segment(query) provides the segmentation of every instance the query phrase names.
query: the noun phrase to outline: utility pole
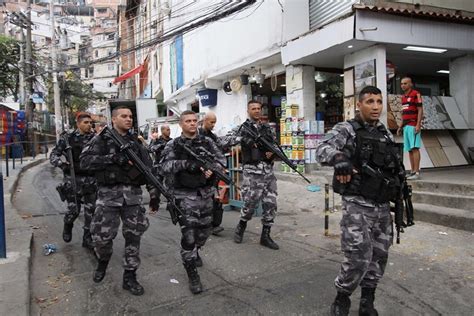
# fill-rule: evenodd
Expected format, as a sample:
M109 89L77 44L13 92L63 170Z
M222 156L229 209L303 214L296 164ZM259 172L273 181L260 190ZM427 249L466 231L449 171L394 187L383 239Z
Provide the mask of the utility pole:
M20 104L25 105L25 86L26 88L25 81L26 76L25 69L25 55L24 57L25 51L24 46L25 42L25 38L24 34L23 29L20 28L20 57L19 62L20 66L19 79L19 94Z
M51 30L51 39L52 45L51 49L52 69L53 84L54 104L55 119L56 135L56 141L59 141L61 132L63 128L63 124L61 112L60 99L60 92L58 80L57 67L57 54L56 50L57 48L56 44L55 27L54 6L53 1L50 1L50 8Z
M26 36L26 43L25 54L26 52L25 60L25 75L27 79L25 98L25 107L27 122L27 134L29 146L31 146L31 152L33 156L35 156L36 144L34 135L33 120L33 107L34 105L32 99L33 90L32 53L32 36L31 9L31 0L27 0L26 21L27 19Z

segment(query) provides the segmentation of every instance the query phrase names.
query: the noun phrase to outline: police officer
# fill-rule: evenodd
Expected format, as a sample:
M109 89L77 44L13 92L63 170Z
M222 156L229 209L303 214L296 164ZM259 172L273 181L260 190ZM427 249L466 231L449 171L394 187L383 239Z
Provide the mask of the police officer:
M203 135L210 138L215 142L222 154L230 147L223 142L224 140L220 138L215 134L213 132L217 119L216 114L212 112L208 112L204 115L202 126L198 130L200 135ZM220 226L222 222L223 216L223 209L222 204L219 199L215 198L213 204L213 220L212 224L213 228L212 233L213 235L217 235L225 229Z
M185 222L180 223L182 235L181 242L181 257L189 279L189 288L194 295L202 292L202 285L196 267L203 264L197 250L204 245L212 230L212 221L213 201L215 193L215 178L211 170L206 170L190 155L183 148L184 144L196 152L201 147L211 153L219 162L224 163L225 159L213 141L209 138L199 134L197 130L197 114L192 111L185 111L181 114L179 123L182 130L181 136L172 140L166 145L161 162L161 169L168 180L167 185L175 196L178 204L185 214ZM216 167L220 166L216 161Z
M81 206L83 203L84 212L83 241L82 246L89 249L93 249L90 231L90 226L95 207L96 195L96 184L95 179L90 172L80 167L80 162L79 157L82 150L85 145L94 135L92 128L92 120L90 115L86 113L80 113L76 118L77 129L73 132L68 134L64 132L61 138L53 149L50 156L50 161L53 166L61 168L64 173L63 184L58 187L68 204L68 210L64 217L63 240L68 243L72 240L72 231L74 222L79 215ZM77 192L73 192L71 173L71 166L73 166L75 176ZM73 162L68 161L68 149L72 150ZM65 160L61 159L64 155Z
M98 265L93 276L94 283L101 282L105 276L107 267L113 251L113 240L117 235L121 218L122 222L122 231L125 241L125 249L123 261L124 272L123 277L123 289L130 291L134 295L140 295L144 294L144 289L138 282L136 278L136 271L140 264L139 252L141 237L148 227L149 222L142 204L143 199L141 186L147 182L128 158L112 140L105 134L96 135L84 149L81 155L81 167L95 172L98 184L98 196L97 205L91 226L91 232L95 247L95 251L98 258ZM144 163L151 167L152 163L147 151L140 142L136 134L132 134L128 131L132 126L132 111L125 107L117 107L112 112L113 127L131 146ZM156 190L148 187L151 199L150 204L150 210L154 212L157 208L156 199Z
M153 163L155 177L156 176L161 182L162 180L161 172L159 170L159 162L161 159L162 153L167 143L172 139L170 136L170 129L169 125L162 125L160 130L162 135L157 138L152 140L148 148L148 150L152 153L154 158ZM158 206L160 202L162 200L160 199L161 193L158 192L156 196Z
M273 162L274 154L271 152L267 152L257 144L255 139L246 134L244 129L241 128L239 133L242 137L241 141L243 178L241 189L241 193L244 204L241 210L240 220L235 230L234 239L235 243L241 243L248 222L252 217L255 210L261 201L263 211L262 220L263 225L260 244L271 249L278 250L279 246L270 238L270 231L273 224L277 209L277 189L276 178L273 172ZM247 110L249 118L243 123L260 135L272 142L274 141L274 136L269 126L260 122L260 118L262 106L260 102L252 100L247 103Z
M393 240L393 230L390 212L389 201L395 199L400 188L400 157L391 134L379 120L383 107L381 90L372 86L367 86L359 93L357 105L359 112L353 120L337 124L317 146L317 158L319 162L334 166L334 177L333 181L334 191L342 195L343 215L341 222L341 245L345 258L335 282L337 295L331 307L331 315L348 315L350 306L350 296L360 284L362 291L358 315L379 315L374 307L374 296L377 285L383 275L387 261L389 248Z

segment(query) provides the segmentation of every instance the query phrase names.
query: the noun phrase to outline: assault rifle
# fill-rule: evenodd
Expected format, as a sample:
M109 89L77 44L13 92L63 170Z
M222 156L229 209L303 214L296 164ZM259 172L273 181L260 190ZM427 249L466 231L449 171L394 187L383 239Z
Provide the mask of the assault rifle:
M281 149L274 141L270 141L266 138L261 135L245 123L244 122L241 126L245 131L247 135L248 135L258 144L263 147L265 151L271 152L279 158L285 163L293 170L300 175L303 179L309 183L312 182L306 177L299 171L298 171L296 166L291 162Z
M227 185L234 184L233 180L220 169L215 167L216 160L224 169L225 165L212 157L215 156L203 147L198 147L199 153L197 153L186 144L180 144L181 147L191 156L202 165L203 169L212 171L213 175L214 173L218 179L224 181Z
M70 175L71 179L71 185L73 193L74 199L75 204L78 212L80 211L80 206L78 202L77 195L77 188L75 172L74 165L73 154L71 145L69 143L69 139L68 134L65 130L61 135L61 136L65 142L66 145L65 150L67 155L67 159L69 164Z
M148 182L159 190L162 195L166 198L168 202L168 206L167 208L170 213L171 219L174 225L179 222L182 225L186 225L186 219L184 213L177 204L175 198L172 194L168 192L164 186L153 174L150 167L147 166L140 158L131 147L131 143L125 141L117 131L113 128L107 126L99 133L101 134L108 135L113 142L119 147L121 152L124 152L136 168L144 175Z
M405 177L403 182L402 183L402 195L404 203L405 203L406 217L407 222L403 224L406 227L414 225L414 210L412 202L412 186L408 184Z

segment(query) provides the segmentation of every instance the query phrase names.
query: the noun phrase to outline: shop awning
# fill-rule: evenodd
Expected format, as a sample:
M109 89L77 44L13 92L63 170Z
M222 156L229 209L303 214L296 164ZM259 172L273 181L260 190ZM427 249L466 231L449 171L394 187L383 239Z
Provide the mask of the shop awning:
M140 65L125 73L120 76L115 78L113 82L113 84L116 84L129 78L139 73L143 70L143 64L140 64Z

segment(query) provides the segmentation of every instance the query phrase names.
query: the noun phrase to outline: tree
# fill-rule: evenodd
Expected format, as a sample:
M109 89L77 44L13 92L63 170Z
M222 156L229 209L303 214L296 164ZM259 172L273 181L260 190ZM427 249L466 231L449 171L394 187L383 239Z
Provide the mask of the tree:
M93 90L89 85L84 83L80 80L78 76L66 76L71 79L63 79L61 82L61 86L62 106L67 107L71 114L84 111L90 106L90 102L104 98L102 94Z
M19 80L19 76L20 70L19 66L20 54L20 49L19 42L12 38L0 34L0 73L2 74L0 77L0 97L7 97L13 95L14 99L18 101Z

